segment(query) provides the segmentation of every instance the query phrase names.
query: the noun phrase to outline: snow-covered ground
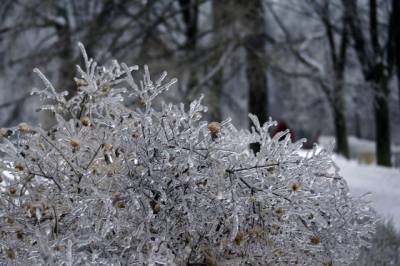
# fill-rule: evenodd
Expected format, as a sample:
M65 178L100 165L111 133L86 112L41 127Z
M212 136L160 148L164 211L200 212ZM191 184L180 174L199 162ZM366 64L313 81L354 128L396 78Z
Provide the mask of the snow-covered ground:
M350 192L354 195L360 195L370 191L373 194L369 196L373 206L378 214L385 218L391 218L399 231L400 229L400 169L382 167L374 165L370 165L360 164L356 161L352 160L347 160L342 157L335 155L333 159L340 168L340 173L346 180L350 188Z
M375 153L375 143L371 141L359 139L353 137L349 137L349 143L352 160L347 160L339 155L334 155L333 159L340 168L340 174L345 178L349 185L350 191L353 195L360 195L369 192L373 193L368 197L372 201L372 205L380 216L388 219L392 219L397 229L400 231L400 169L383 167L375 165L374 162L370 165L364 163L360 163L361 154ZM319 139L322 146L328 145L333 139L333 137L324 136ZM395 153L399 151L400 146L394 146L391 150Z

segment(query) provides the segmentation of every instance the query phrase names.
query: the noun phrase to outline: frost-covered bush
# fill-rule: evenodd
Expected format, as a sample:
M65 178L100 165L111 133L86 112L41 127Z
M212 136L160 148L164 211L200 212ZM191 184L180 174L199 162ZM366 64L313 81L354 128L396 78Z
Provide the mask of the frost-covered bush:
M353 266L370 266L383 265L387 266L392 265L400 265L400 232L396 231L396 229L391 220L386 222L379 222L376 226L376 231L374 236L371 241L371 247L367 249L364 247L362 248L359 256L354 263L350 264Z
M153 105L154 98L172 85L175 81L164 82L165 72L155 81L151 81L148 69L144 67L143 78L138 84L132 74L139 69L115 62L107 67L100 66L88 57L81 45L86 69L78 67L79 77L75 79L78 89L78 94L67 100L65 93L58 93L44 76L35 69L45 84L45 89L33 91L49 103L40 109L54 112L57 123L48 131L23 123L14 128L1 129L1 150L4 154L0 163L2 175L0 206L0 233L1 257L8 262L20 265L255 265L277 264L345 265L358 255L359 247L367 245L374 229L374 219L371 210L363 200L351 198L345 180L340 176L327 151L315 151L306 157L298 155L303 141L292 143L288 132L282 132L271 138L268 130L276 124L271 121L261 125L255 116L250 115L254 125L251 131L237 129L228 121L208 123L200 120L206 109L199 100L192 102L188 110L182 105L163 104L158 108ZM124 105L123 97L136 99L137 108L131 109ZM260 151L255 155L248 148L250 143L260 143Z

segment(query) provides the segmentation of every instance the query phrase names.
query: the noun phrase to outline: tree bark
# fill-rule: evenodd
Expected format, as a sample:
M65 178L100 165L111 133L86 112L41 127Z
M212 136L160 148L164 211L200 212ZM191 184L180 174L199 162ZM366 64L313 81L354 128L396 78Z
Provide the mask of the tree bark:
M335 130L336 148L336 152L342 155L347 158L349 158L350 154L347 136L347 131L346 120L345 115L342 110L337 109L339 108L334 108L334 120Z
M389 114L389 109L387 101L384 97L375 97L375 103L376 107L374 108L375 116L375 121L377 129L376 133L378 134L376 139L377 161L379 165L387 166L391 166L390 135L390 122L388 114Z
M185 45L186 57L193 57L195 54L197 45L198 23L198 4L199 4L197 0L179 0L179 4L181 9L182 18L185 25L185 34L186 40ZM190 102L194 100L195 94L194 96L193 90L198 82L197 74L197 70L194 66L190 66L188 70L188 80L186 94L184 98L186 104L190 104Z
M260 54L264 54L263 49L263 43L258 37L247 39L249 43L246 50L246 56L247 64L246 75L248 83L249 91L248 107L250 113L257 115L258 118L261 124L266 122L268 118L268 97L267 82L267 78L265 70L265 65L262 58L261 59ZM253 39L254 41L249 40ZM260 53L256 52L259 51Z
M350 156L347 134L346 112L345 95L345 72L347 60L348 37L347 22L347 18L344 13L342 17L342 23L339 36L339 46L337 44L333 27L333 23L331 14L330 1L324 1L321 6L316 0L314 4L319 13L326 32L331 60L333 72L331 80L332 86L324 90L326 93L332 108L335 132L336 148L336 152L347 158Z
M389 110L388 98L389 94L388 82L392 72L393 61L390 56L391 52L390 45L386 47L382 47L379 42L378 20L377 9L377 4L376 0L369 0L369 26L370 42L367 43L363 33L361 21L358 15L357 1L348 1L342 0L348 20L348 22L354 41L354 45L362 70L365 80L372 85L374 92L375 135L377 163L384 166L391 166L391 144ZM389 36L391 35L389 26ZM389 44L392 42L389 38Z
M225 40L228 36L229 33L223 31L228 29L232 23L229 12L228 12L231 5L230 1L212 1L213 31L213 39L214 49L215 53L212 60L215 65L223 54L225 47ZM210 99L209 101L210 105L210 119L214 121L222 121L222 114L221 101L223 89L223 69L218 71L218 72L212 80L211 84Z
M251 1L240 1L240 7L243 11L242 26L246 32L245 37L243 41L246 55L246 75L249 93L248 104L248 111L257 116L261 124L265 123L268 118L268 102L267 71L267 67L265 61L266 54L265 49L265 14L262 0L253 0ZM259 150L259 144L254 144L251 147L256 154Z
M382 71L377 70L375 78L374 85L376 89L374 99L374 110L376 130L376 142L377 164L385 166L391 166L391 142L390 123L388 98L389 94L388 83L387 79Z
M338 52L333 44L331 47L332 58L334 67L335 77L334 84L334 93L333 91L334 99L334 112L336 144L337 153L342 155L347 158L350 158L350 152L347 135L346 111L345 94L345 72L347 60L348 36L348 31L346 23L347 22L347 18L344 14L342 22L342 26L340 44ZM334 40L331 26L331 22L330 20L328 25L327 23L328 35L332 36L332 42L334 43Z
M345 59L342 57L340 60L340 64L335 66L335 77L333 91L333 101L332 105L333 109L333 113L335 130L336 150L337 153L342 155L346 158L350 158L350 152L347 135L346 107L344 95L344 71Z
M63 17L67 24L63 25L55 24L55 29L57 34L60 51L59 56L61 61L61 65L59 70L60 74L59 83L57 87L62 91L68 91L69 95L67 97L69 98L75 95L77 91L76 87L73 80L74 74L74 68L70 67L74 64L74 56L71 38L72 34L70 30L69 20L66 9L56 4L56 11L59 16Z
M398 0L392 0L392 12L391 21L390 25L393 36L391 40L392 41L392 45L391 46L393 50L393 54L390 55L391 57L392 55L396 64L396 74L397 80L398 92L399 108L400 106L400 1Z

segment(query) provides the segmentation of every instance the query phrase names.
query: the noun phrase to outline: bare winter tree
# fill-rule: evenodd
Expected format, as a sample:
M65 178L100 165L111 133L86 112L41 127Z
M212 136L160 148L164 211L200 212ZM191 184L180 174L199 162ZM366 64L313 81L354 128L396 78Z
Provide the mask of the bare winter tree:
M248 111L253 114L257 115L262 123L266 122L268 117L268 97L266 57L265 47L266 43L265 35L266 31L265 24L265 13L263 3L261 0L257 0L253 1L237 1L237 8L242 12L239 19L242 28L244 32L242 41L246 56L246 77L248 85L249 94L248 103ZM259 152L259 145L256 143L251 145L254 152Z
M312 1L317 14L319 17L324 27L328 41L331 67L333 71L328 84L322 81L321 83L321 87L326 94L332 110L334 121L336 148L338 153L341 154L347 158L350 156L349 146L347 136L345 93L345 73L347 57L348 39L348 32L346 22L346 16L342 13L339 17L339 21L335 21L334 15L332 11L332 2L324 0L319 3L316 1Z
M392 0L391 5L392 6L392 10L390 18L390 27L389 31L390 41L390 49L391 53L389 57L390 58L395 61L396 67L396 71L398 90L398 94L399 106L400 108L400 1Z
M391 33L392 29L397 27L393 9L388 17L393 17L388 21L384 21L390 25L383 26L380 15L380 11L377 0L369 0L368 10L368 14L364 14L362 9L357 3L357 1L342 1L345 8L346 15L353 40L354 45L361 67L362 72L366 81L370 84L374 92L374 111L376 132L375 133L377 158L377 164L391 166L391 141L389 111L389 105L388 101L390 88L389 83L393 73L394 63L392 57L391 41L392 43ZM367 33L364 31L368 22L368 29Z
M283 33L285 41L284 45L289 52L302 67L302 71L289 69L283 64L274 65L278 68L279 72L283 73L290 78L298 78L310 80L314 85L322 90L326 96L329 106L332 111L333 123L334 127L337 152L348 158L350 154L349 146L347 138L347 127L346 114L345 91L346 87L345 74L347 58L348 40L348 33L345 21L345 17L340 6L334 5L332 1L328 1L310 0L305 7L300 5L301 11L311 13L317 22L317 25L321 27L322 31L308 35L294 37L295 35L284 22L282 16L279 15L273 6L268 9L271 13L275 21ZM309 46L314 42L322 42L323 45L327 44L328 59L320 58L316 55L311 54Z

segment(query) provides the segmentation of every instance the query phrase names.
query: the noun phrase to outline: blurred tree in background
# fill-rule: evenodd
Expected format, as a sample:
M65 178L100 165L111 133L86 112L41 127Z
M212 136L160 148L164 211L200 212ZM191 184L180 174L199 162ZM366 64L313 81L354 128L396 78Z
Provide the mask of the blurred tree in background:
M400 6L398 0L303 0L257 0L253 1L231 0L218 1L202 0L129 1L125 0L2 0L0 4L0 123L4 126L14 125L23 120L33 120L38 118L32 111L34 104L25 100L33 85L31 70L36 65L45 70L58 89L66 89L73 95L76 89L73 79L75 74L70 66L80 62L76 42L83 41L89 53L98 55L97 60L102 61L114 58L139 64L149 64L155 72L167 69L181 80L176 91L166 96L171 100L188 102L203 93L210 105L209 119L220 121L225 117L232 116L234 123L242 127L248 127L247 112L255 113L263 122L271 116L288 124L298 137L307 137L311 142L317 141L320 134L336 136L336 151L346 157L353 155L347 139L349 135L376 140L377 162L383 165L391 165L391 146L400 143L400 22ZM42 117L42 124L48 123L49 117Z

